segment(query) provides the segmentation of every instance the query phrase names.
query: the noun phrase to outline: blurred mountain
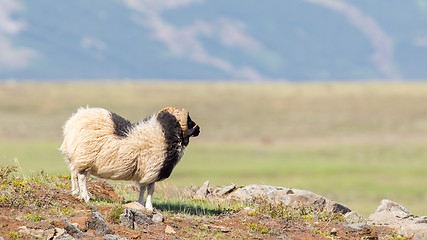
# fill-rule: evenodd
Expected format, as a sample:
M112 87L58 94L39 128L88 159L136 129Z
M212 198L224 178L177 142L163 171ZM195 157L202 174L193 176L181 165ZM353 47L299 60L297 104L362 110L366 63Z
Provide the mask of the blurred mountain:
M0 79L68 80L73 79L194 79L217 80L338 80L401 79L427 79L427 0L357 0L269 0L265 1L247 0L166 0L162 1L150 0L55 0L0 0Z

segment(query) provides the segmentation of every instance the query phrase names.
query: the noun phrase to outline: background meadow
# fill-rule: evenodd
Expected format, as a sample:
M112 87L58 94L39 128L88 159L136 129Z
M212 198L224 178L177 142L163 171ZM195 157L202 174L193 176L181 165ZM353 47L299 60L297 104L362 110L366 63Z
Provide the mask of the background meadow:
M404 205L416 215L427 215L427 100L427 83L306 83L172 82L103 82L38 83L22 83L8 82L0 83L0 165L19 163L21 168L20 173L26 175L42 170L50 174L70 174L58 148L62 139L62 125L80 106L103 107L135 122L167 106L189 109L192 118L201 125L201 135L192 140L182 160L169 179L159 184L164 187L177 186L200 185L208 179L212 185L224 185L234 183L238 185L265 184L310 190L326 197L343 203L366 216L374 212L381 199L390 199Z

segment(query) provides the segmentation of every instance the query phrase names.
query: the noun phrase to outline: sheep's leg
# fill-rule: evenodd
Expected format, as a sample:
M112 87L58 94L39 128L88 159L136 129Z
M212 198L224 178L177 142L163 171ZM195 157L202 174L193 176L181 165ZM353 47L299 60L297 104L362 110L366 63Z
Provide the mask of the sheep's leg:
M71 177L72 191L72 195L76 196L79 195L79 191L80 193L77 177L77 173L73 168L71 171Z
M143 205L144 205L144 196L146 188L146 185L140 185L140 191L138 199L138 202Z
M152 196L154 192L155 188L155 183L152 183L147 186L147 193L146 206L145 206L147 210L152 211L153 211L152 200Z
M89 196L87 190L86 181L87 183L87 173L85 172L79 172L77 175L79 187L80 193L80 198L84 200L85 202L89 202L90 197Z

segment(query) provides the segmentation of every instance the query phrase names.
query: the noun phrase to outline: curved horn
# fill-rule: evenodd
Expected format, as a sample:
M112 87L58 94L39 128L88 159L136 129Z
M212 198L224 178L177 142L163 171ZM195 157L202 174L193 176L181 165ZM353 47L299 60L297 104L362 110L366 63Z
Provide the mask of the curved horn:
M191 135L192 133L192 131L188 129L187 120L188 122L188 116L189 114L187 110L183 109L182 108L181 115L181 122L180 120L181 127L183 131L184 134L187 135Z

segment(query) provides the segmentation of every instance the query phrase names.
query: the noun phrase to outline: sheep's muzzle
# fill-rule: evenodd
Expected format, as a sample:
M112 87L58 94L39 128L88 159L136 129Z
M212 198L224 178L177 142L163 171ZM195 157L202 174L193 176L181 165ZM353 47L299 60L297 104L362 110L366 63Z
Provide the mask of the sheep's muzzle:
M195 122L195 126L190 129L188 129L188 124L189 114L187 110L186 109L182 109L181 114L181 119L180 123L184 134L188 136L191 136L194 132L198 126L197 122L196 124Z

